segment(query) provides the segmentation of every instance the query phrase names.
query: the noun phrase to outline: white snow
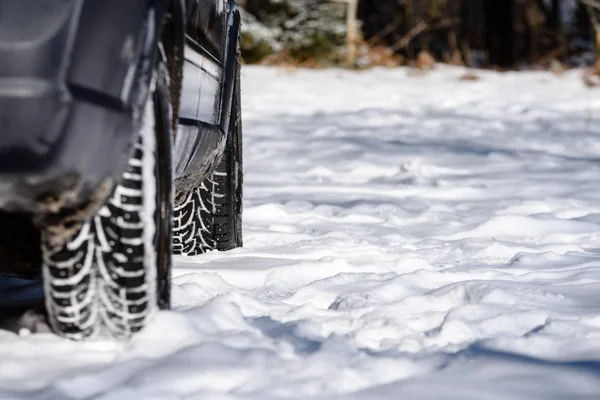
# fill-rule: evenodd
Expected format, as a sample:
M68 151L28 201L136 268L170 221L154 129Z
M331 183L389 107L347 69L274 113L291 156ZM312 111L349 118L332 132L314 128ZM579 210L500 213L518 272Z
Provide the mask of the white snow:
M359 72L287 70L246 66L243 75L245 189L244 212L244 248L189 258L177 258L173 292L175 311L161 312L147 329L126 346L102 340L79 344L45 334L22 336L0 332L0 399L277 399L600 399L600 91L584 87L579 70L560 76L539 72L500 73L479 71L480 81L458 80L465 70L442 66L420 77L404 69Z

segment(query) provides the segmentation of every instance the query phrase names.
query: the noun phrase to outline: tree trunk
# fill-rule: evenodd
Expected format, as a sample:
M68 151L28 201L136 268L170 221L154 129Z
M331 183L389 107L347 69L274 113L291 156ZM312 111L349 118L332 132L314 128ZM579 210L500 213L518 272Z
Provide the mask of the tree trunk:
M405 0L406 20L406 26L404 34L406 34L412 30L414 26L414 7L413 0ZM407 45L407 54L410 59L414 59L415 53L414 55L414 50L412 44Z
M489 52L490 64L504 68L511 68L515 66L515 34L514 29L515 25L514 4L514 0L485 0L485 9L487 30L486 39L486 46Z
M556 36L556 45L558 52L558 57L563 60L567 55L568 50L567 45L562 19L562 15L561 0L552 0L552 8L551 15L550 19L551 27Z

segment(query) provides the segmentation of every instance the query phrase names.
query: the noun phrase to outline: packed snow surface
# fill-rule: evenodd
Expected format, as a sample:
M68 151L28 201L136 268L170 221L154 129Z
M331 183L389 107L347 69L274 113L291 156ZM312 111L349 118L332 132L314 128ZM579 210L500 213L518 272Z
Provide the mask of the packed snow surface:
M460 80L465 70L443 66L423 75L404 69L358 72L288 70L246 66L243 76L245 192L244 207L244 249L176 260L173 292L175 311L161 312L147 329L126 345L104 340L76 343L47 334L23 336L0 332L0 399L257 399L600 399L600 90L584 87L579 70L559 76L541 72L515 73L477 72L479 80Z

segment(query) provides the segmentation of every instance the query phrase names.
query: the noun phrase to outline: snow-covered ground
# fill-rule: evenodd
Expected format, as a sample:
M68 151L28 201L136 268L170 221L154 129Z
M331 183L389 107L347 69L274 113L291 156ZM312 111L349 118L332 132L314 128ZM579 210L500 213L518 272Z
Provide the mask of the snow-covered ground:
M462 69L445 67L419 77L404 69L361 72L300 71L247 67L243 73L245 177L244 249L176 260L174 311L160 313L149 328L125 346L104 340L79 344L44 334L23 337L0 332L0 399L257 399L566 399L600 399L600 91L583 87L578 70L559 77L546 73L481 73L478 81L461 81Z

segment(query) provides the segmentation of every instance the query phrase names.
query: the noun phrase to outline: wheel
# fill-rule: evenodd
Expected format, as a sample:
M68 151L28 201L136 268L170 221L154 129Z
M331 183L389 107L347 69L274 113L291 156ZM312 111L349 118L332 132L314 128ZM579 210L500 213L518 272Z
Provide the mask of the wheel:
M238 61L236 80L234 87L234 95L232 101L232 116L224 152L215 169L208 178L204 180L200 186L184 195L184 200L174 207L173 232L173 253L180 255L196 255L212 250L224 251L242 246L242 190L243 184L242 135L240 77L240 70Z
M79 339L99 335L125 339L144 327L157 309L170 307L170 293L172 192L169 98L166 69L161 62L155 73L155 88L149 96L136 142L121 181L101 208L92 218L87 220L60 246L55 246L56 227L42 227L43 272L46 308L49 322L55 332L68 338Z

